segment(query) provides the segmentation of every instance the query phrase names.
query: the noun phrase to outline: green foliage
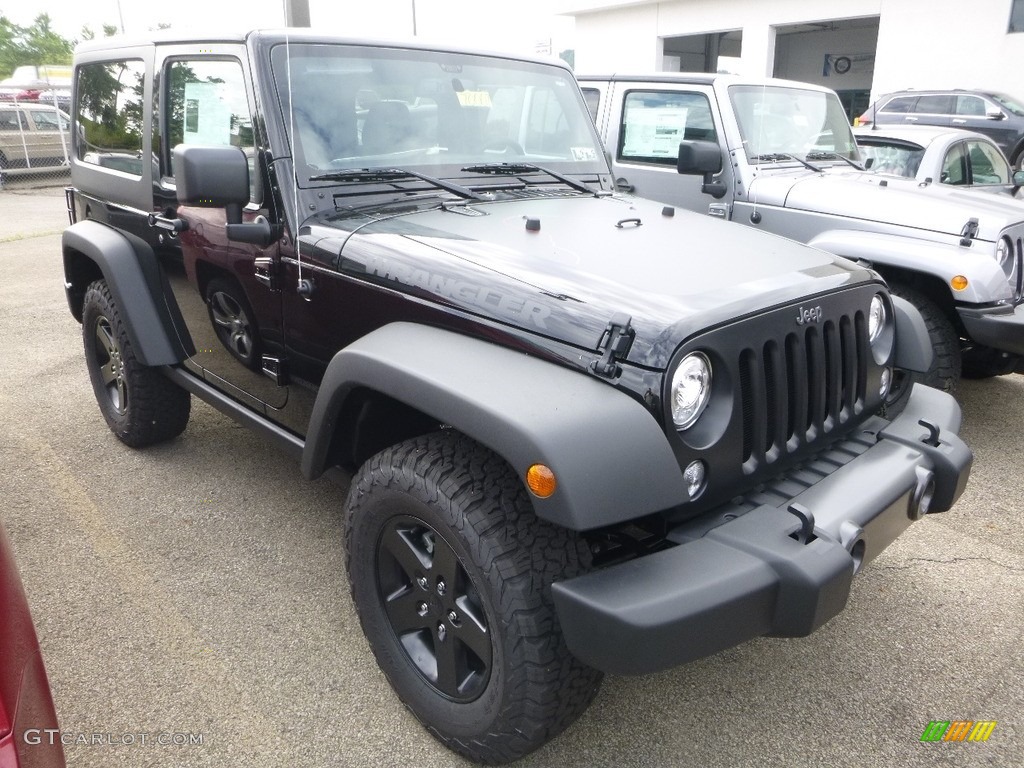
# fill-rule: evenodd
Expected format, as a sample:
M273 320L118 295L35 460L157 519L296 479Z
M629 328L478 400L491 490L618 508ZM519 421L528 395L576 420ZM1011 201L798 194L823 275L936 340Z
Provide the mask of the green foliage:
M66 39L52 29L50 15L41 12L30 26L24 27L13 23L4 15L0 14L0 79L9 77L17 66L28 65L71 65L75 41Z

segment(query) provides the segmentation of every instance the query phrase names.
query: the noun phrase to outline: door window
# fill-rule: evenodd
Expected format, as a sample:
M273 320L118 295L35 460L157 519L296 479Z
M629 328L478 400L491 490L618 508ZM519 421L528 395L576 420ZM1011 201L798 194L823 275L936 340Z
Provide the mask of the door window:
M984 100L978 97L961 95L956 97L956 114L963 116L985 116L986 112Z
M189 59L169 62L167 77L167 107L165 111L166 151L165 161L169 174L173 176L173 158L171 150L179 144L200 144L208 146L236 146L242 149L249 161L251 200L258 202L258 175L255 171L255 146L251 113L247 99L245 83L240 63L236 60Z
M990 144L978 141L967 141L966 146L966 153L970 166L971 174L970 178L973 185L1002 185L1010 183L1010 173L1008 164L998 149Z
M934 94L919 97L914 110L917 113L946 115L947 114L952 114L954 97L949 95Z
M624 161L676 165L681 140L704 140L718 142L708 98L704 94L680 92L632 91L625 95L622 123L619 135L618 159Z
M961 143L954 146L947 154L943 164L940 178L941 183L953 185L963 185L967 183L967 176L966 159L964 151L964 145Z

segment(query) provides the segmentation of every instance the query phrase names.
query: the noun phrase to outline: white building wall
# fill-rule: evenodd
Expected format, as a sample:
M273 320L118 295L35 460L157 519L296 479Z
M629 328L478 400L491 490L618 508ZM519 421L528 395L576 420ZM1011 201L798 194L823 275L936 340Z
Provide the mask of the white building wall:
M759 77L773 72L776 43L775 26L876 16L880 19L871 96L907 87L985 87L1001 90L1024 100L1024 33L1008 35L1007 30L1011 0L867 0L669 0L663 3L640 0L561 0L556 11L575 13L575 63L579 73L646 72L663 70L662 38L742 29L741 73ZM800 53L806 63L789 65L810 72L828 51L817 46ZM859 87L849 75L843 81L843 87Z

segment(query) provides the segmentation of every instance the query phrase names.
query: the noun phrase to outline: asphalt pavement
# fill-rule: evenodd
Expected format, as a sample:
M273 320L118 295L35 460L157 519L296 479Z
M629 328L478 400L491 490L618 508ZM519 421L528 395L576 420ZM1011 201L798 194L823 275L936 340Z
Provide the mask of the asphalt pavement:
M45 655L70 766L366 767L470 765L437 744L403 708L374 663L355 616L344 571L341 515L345 482L304 481L294 461L196 399L186 433L167 445L139 451L122 446L107 429L94 400L83 358L80 327L69 314L62 288L60 232L67 223L62 188L35 190L15 185L0 194L0 517L12 540ZM678 669L642 678L607 677L594 706L564 734L517 765L568 768L694 766L1024 766L1024 472L1024 376L962 383L963 435L975 452L975 468L965 495L953 510L918 522L858 576L847 610L808 639L761 639ZM934 720L996 721L988 742L921 743L922 732Z

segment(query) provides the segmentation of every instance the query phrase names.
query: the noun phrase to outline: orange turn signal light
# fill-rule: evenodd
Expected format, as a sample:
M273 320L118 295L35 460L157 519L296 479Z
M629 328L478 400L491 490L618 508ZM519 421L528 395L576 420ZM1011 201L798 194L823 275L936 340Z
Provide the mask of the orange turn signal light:
M553 471L545 465L541 464L534 464L529 467L526 474L526 478L527 486L533 494L540 498L548 498L553 495L557 487L557 482Z
M951 286L954 290L961 291L967 288L968 284L968 280L966 276L960 275L956 275L951 278L950 283Z

